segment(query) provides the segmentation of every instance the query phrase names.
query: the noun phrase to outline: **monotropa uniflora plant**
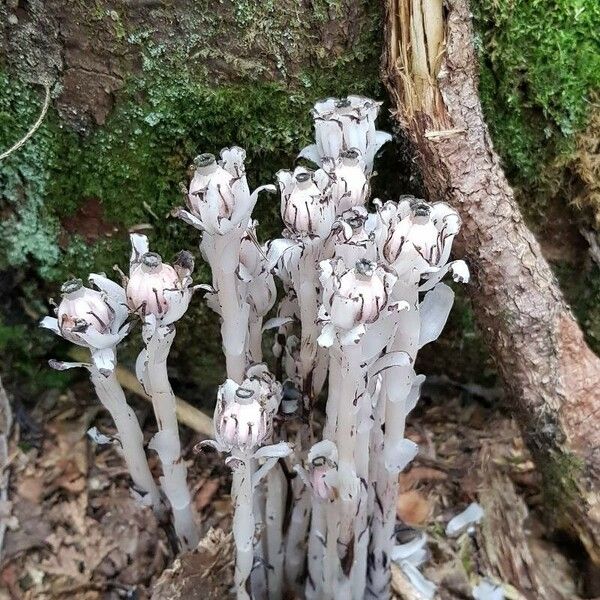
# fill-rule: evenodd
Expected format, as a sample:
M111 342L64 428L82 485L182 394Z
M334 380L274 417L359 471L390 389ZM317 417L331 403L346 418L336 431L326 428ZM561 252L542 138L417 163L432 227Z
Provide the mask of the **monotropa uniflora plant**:
M132 314L141 318L144 346L135 365L138 377L153 402L159 428L149 447L159 454L163 471L161 482L183 548L194 547L198 532L181 453L173 394L167 376L166 361L175 333L175 323L184 315L195 288L203 288L207 305L219 315L227 380L219 387L214 417L214 440L200 443L227 454L226 463L232 470L233 530L236 561L233 589L238 599L276 600L293 595L309 599L390 599L390 565L393 560L430 596L435 588L417 569L427 556L425 535L399 546L395 540L398 475L415 458L419 447L403 435L407 416L417 403L424 377L414 371L417 352L440 335L453 304L454 292L443 280L448 274L455 282L466 283L470 276L465 262L451 259L452 243L460 227L460 217L450 206L406 196L394 201L368 200L376 153L391 136L375 129L380 103L360 96L319 101L313 109L315 143L303 149L299 157L310 163L276 173L283 230L280 237L262 244L252 213L260 191L276 191L272 183L250 191L246 178L245 151L235 145L221 151L219 159L206 152L193 159L194 178L183 186L185 205L173 213L201 233L200 252L213 271L210 284L192 286L193 257L184 251L169 265L149 249L146 237L133 234L130 271L122 287L100 275L90 275L91 290L77 280L66 283L56 317L42 323L67 339L90 350L91 362L86 364L102 402L112 413L135 488L146 504L161 505L161 496L146 463L142 434L114 375L117 343L130 331ZM273 352L262 355L269 338ZM54 362L55 367L66 368L74 364Z

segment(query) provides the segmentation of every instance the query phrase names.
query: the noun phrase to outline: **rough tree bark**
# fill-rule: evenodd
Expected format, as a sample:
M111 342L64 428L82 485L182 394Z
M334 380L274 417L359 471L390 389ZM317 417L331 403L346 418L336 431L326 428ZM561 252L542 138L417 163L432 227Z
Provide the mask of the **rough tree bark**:
M470 293L477 321L492 352L532 452L540 466L558 524L575 532L596 564L600 561L600 359L589 349L533 234L524 222L493 146L485 123L478 94L478 69L472 41L471 17L467 0L448 0L445 8L440 0L386 0L386 46L383 69L384 80L397 110L394 114L413 145L430 200L445 200L459 210L464 223L457 253L469 262L473 277Z

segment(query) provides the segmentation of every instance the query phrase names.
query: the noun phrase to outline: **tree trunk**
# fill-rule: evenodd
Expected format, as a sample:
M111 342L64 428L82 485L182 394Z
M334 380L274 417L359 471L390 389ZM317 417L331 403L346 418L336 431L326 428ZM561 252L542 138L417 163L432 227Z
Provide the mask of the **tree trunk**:
M430 200L450 202L461 214L464 226L457 244L457 256L465 256L473 275L470 293L477 321L495 359L531 451L542 472L548 496L548 508L557 518L557 524L575 532L596 564L600 564L600 430L597 419L600 414L600 359L589 349L532 232L526 227L492 144L484 119L478 93L478 74L472 39L471 18L467 0L448 0L446 9L440 0L386 0L386 49L384 57L384 79L396 108L395 116L413 145Z

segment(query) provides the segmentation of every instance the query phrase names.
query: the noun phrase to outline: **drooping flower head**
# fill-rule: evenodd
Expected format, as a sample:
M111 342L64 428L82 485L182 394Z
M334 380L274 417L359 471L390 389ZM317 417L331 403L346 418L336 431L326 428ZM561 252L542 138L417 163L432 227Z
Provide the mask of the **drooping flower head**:
M332 235L329 243L334 247L331 253L336 258L342 259L346 265L353 264L362 259L377 261L377 246L375 242L375 234L372 228L372 217L363 206L356 206L344 212L333 226L334 235Z
M273 417L277 410L281 399L282 390L281 385L270 373L264 364L260 364L250 367L247 371L245 380L240 385L229 379L219 388L214 416L215 432L215 439L221 449L230 451L234 448L246 451L253 450L267 441L272 434Z
M61 288L62 298L56 310L56 317L46 317L39 323L42 327L47 328L73 343L90 349L93 362L97 368L103 372L108 372L113 369L116 361L114 348L128 333L130 326L127 322L128 312L126 305L124 289L101 274L91 274L89 280L98 290L84 286L80 279L68 280Z
M460 219L457 212L445 203L430 204L409 196L397 202L390 201L379 207L380 225L376 231L380 256L400 275L410 270L416 270L420 273L432 272L444 266L448 261L453 240L460 228Z
M363 157L365 170L367 175L371 174L375 155L381 146L392 138L390 134L375 130L375 123L381 103L372 100L364 97L352 95L342 99L328 98L316 103L312 112L315 125L315 134L316 144L304 148L300 155L320 165L326 157L337 159L344 150L357 149Z
M244 162L245 158L245 151L238 147L222 149L220 162L213 154L207 153L201 154L194 159L195 174L189 186L186 202L188 210L176 209L176 215L193 226L212 235L225 235L241 224L247 223L261 190L276 191L273 185L260 186L251 195L246 178Z
M247 300L255 316L261 318L265 316L273 306L276 300L276 289L274 280L267 257L267 246L260 246L257 240L256 233L257 222L251 222L241 241L238 274L241 280L247 283Z
M82 336L90 330L96 334L103 335L110 332L114 319L114 313L101 292L83 286L82 279L73 279L64 283L61 288L62 298L57 310L58 326L61 335L66 339L76 344L86 346L88 345Z
M338 453L336 445L331 441L326 439L314 444L308 452L305 468L300 467L296 467L296 470L301 477L303 481L307 486L319 500L332 500L337 497L338 475L337 469Z
M331 196L336 208L336 214L340 215L356 206L362 206L367 202L369 195L369 186L360 152L354 148L343 151L337 159L328 158L323 160L323 168L331 178Z
M192 280L191 276L194 266L193 256L188 251L181 251L177 256L173 266L163 262L159 254L149 251L147 236L132 233L131 237L132 247L132 254L130 264L130 274L125 283L127 304L130 310L144 319L151 316L162 325L168 325L180 319L186 311L193 293Z
M320 310L320 322L325 323L318 343L323 346L330 346L336 333L343 345L355 342L365 332L365 326L375 322L387 306L389 297L396 278L390 270L378 263L364 259L359 260L351 267L347 267L341 259L334 259L321 262L321 281L323 288L323 304Z
M328 236L335 218L335 208L328 189L329 183L329 178L323 170L313 172L298 166L293 172L284 170L278 172L277 177L281 192L281 216L286 227L291 234L298 237L319 238L323 239Z

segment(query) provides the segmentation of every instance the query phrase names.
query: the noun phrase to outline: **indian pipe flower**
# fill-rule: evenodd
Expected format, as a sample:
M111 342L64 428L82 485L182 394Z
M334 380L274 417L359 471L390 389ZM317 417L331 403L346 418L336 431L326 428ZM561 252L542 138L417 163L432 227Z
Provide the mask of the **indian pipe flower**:
M293 234L299 237L318 237L323 239L328 236L335 218L335 207L328 190L329 178L323 170L312 172L298 166L293 172L283 170L276 173L281 192L281 215L287 229Z
M296 467L296 470L307 487L311 489L316 497L321 500L333 500L337 495L338 476L337 469L338 454L336 445L332 441L325 439L313 445L308 453L305 469L301 467Z
M360 152L352 148L342 152L338 159L324 159L323 164L323 169L329 176L331 180L331 196L336 208L336 214L341 215L346 211L356 206L362 206L366 203L369 196L369 186Z
M194 267L194 260L192 254L186 251L181 251L177 256L173 266L163 262L159 254L149 251L147 237L139 234L131 234L132 248L132 257L130 265L130 274L125 283L127 303L131 311L139 315L145 320L151 316L162 325L169 325L180 319L186 311L194 291L191 275Z
M409 270L416 269L423 274L437 271L447 263L453 240L460 227L460 219L456 211L444 203L429 204L410 196L397 202L389 201L379 207L378 212L381 222L376 231L380 256L400 275ZM468 271L463 261L456 261L451 265L456 281L465 281L468 277Z
M267 258L267 248L259 245L256 236L256 227L258 223L254 221L250 225L241 241L238 274L241 280L248 284L248 294L247 299L253 311L257 317L264 317L274 305L276 298L276 288L273 275L271 274L269 262Z
M299 155L320 165L326 157L337 159L344 150L355 149L360 152L364 160L365 171L369 176L372 170L375 155L381 146L392 138L390 134L376 130L375 123L381 103L364 97L351 95L344 99L328 98L316 103L312 112L314 120L316 144L305 147Z
M279 406L282 391L281 386L269 372L264 364L258 364L247 369L246 378L240 385L229 379L219 387L214 417L216 447L222 451L230 451L235 448L245 451L250 451L265 443L272 435L273 417Z
M326 347L332 344L336 331L341 334L340 340L342 344L354 343L365 331L365 325L375 322L387 305L391 290L397 278L390 270L375 262L364 259L359 260L352 268L348 268L341 259L321 261L321 281L323 288L323 304L320 309L319 319L321 323L325 323L318 344Z
M98 287L99 291L84 286L81 279L73 279L65 282L61 288L62 298L56 310L56 317L47 316L40 322L40 326L51 330L71 342L90 349L93 363L101 372L112 371L116 361L114 348L129 332L130 324L126 322L129 313L124 305L125 295L121 287L100 274L92 274L89 281Z
M188 190L186 202L188 210L176 209L175 215L195 227L212 235L224 235L241 225L247 223L261 190L275 191L275 187L271 185L260 186L251 194L246 179L244 163L245 151L237 146L221 150L221 161L217 161L215 156L209 153L201 154L194 159L195 173Z
M332 247L329 256L333 254L335 258L341 258L345 264L354 264L363 258L374 262L377 258L377 247L375 243L375 234L372 230L370 221L372 217L363 206L356 206L343 213L333 226L333 234L328 242Z

